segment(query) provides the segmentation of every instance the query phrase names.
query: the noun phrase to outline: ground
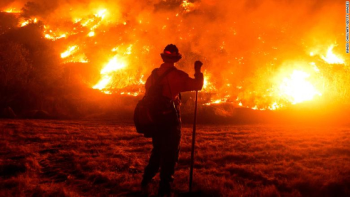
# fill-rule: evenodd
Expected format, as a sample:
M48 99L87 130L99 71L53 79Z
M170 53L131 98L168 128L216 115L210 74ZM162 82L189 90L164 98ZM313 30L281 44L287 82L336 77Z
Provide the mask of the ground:
M201 196L350 196L350 127L320 127L273 125L198 125L195 167L194 174L194 195ZM151 141L136 132L132 124L118 123L111 121L63 121L41 120L0 120L0 196L137 196L141 193L139 187L144 166L147 162L151 148ZM184 196L188 189L188 183L191 142L191 125L183 125L180 158L176 171L173 189L176 196ZM151 190L152 196L156 194L159 179L158 175L151 184Z

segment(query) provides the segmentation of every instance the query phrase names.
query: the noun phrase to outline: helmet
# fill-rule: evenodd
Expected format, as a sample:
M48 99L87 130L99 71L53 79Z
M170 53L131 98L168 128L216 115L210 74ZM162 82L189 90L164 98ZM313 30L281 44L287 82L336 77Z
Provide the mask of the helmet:
M161 56L164 62L167 63L174 63L179 61L182 57L182 56L179 52L177 47L175 46L177 45L170 44L166 46L163 52L162 54L161 52Z

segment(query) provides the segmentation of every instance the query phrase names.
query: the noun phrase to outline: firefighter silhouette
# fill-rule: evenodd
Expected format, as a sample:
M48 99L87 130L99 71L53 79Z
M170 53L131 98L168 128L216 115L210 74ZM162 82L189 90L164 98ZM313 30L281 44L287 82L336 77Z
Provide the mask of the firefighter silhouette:
M167 74L158 82L162 84L162 95L170 100L175 106L177 113L176 120L172 120L164 121L164 123L159 123L156 131L152 138L153 149L152 150L148 165L146 166L141 184L143 192L146 192L148 184L160 169L160 177L159 190L158 192L160 196L169 195L171 192L171 185L173 178L175 166L178 160L181 134L181 121L180 106L181 102L180 93L187 91L201 90L203 86L203 75L201 71L202 62L198 61L195 62L195 71L194 78L189 77L187 73L176 68L175 63L179 61L182 57L177 47L172 44L168 44L161 55L163 62L160 67L151 72L159 76L165 73ZM153 74L148 77L145 85L146 91L156 82L156 76ZM173 71L166 73L170 68Z

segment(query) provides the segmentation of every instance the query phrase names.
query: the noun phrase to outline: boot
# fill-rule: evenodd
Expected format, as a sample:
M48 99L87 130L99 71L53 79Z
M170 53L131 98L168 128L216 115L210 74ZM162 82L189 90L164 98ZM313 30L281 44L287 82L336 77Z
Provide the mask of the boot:
M161 181L159 185L158 196L163 197L163 196L166 197L170 197L172 196L171 187L170 183L169 182L165 182Z
M150 187L149 185L150 181L146 181L144 178L141 183L141 196L149 196L150 191Z

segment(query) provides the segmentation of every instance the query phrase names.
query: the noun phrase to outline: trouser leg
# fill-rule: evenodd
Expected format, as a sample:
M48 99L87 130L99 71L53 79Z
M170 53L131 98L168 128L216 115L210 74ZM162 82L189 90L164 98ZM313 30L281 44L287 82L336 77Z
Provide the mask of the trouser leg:
M164 136L163 144L161 154L162 159L161 162L161 169L160 176L161 180L160 185L160 193L166 193L170 192L170 183L172 182L176 164L178 160L179 153L179 149L181 134L180 126L178 125L173 127L169 129L169 135Z
M161 160L161 142L159 138L157 137L153 137L152 140L153 147L152 152L150 157L149 162L145 169L142 183L145 184L146 184L155 176L159 169Z

